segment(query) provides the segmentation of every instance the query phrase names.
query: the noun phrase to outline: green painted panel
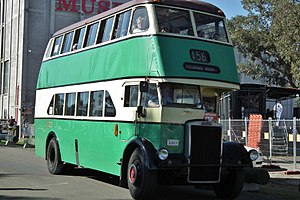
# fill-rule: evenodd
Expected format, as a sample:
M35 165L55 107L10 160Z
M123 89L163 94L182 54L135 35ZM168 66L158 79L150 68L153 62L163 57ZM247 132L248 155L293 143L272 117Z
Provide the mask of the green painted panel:
M85 167L103 171L116 175L119 175L120 171L120 167L117 163L122 157L123 151L128 141L121 141L120 136L116 137L114 134L114 128L117 123L109 122L87 121L76 120L42 119L35 119L36 137L36 156L43 156L45 153L44 148L45 150L46 138L49 132L53 132L57 135L62 160L66 162L76 164L75 140L78 140L78 152L80 165ZM118 123L119 131L126 130L134 133L134 123Z
M158 76L157 69L158 61L156 52L154 50L154 41L153 37L141 37L139 38L131 39L92 49L61 57L47 61L42 64L37 84L37 88L44 88L71 84L113 79L124 77L149 76Z
M139 136L147 139L152 142L156 149L164 148L168 148L169 153L183 153L184 147L184 125L163 124L140 124L139 132ZM169 146L167 145L167 141L168 139L173 140L178 140L179 142L179 146Z
M37 156L45 158L46 139L47 135L44 133L48 130L45 129L46 126L44 121L42 120L35 120L34 125L35 123L35 151Z
M176 38L172 37L159 37L158 42L160 46L160 50L161 56L165 70L165 74L169 76L177 77L179 76L217 80L235 83L239 83L236 64L233 49L231 46L223 45L216 43L203 41L199 40L181 39ZM185 62L202 65L215 66L221 70L219 74L204 72L196 71L192 71L184 69L184 64ZM206 63L193 61L190 54L191 49L201 50L209 53L210 58L210 62Z
M121 139L123 134L127 137L131 134L130 140L135 139L134 132L136 123L107 122L72 120L46 119L35 119L36 141L36 155L42 157L45 155L47 133L54 132L58 139L62 160L69 163L76 164L75 140L78 140L78 152L80 165L84 167L102 171L116 175L119 175L120 171L120 165L117 164L122 157L124 149L129 141ZM184 125L152 124L142 124L137 124L139 128L138 136L149 140L154 146L157 149L164 147L168 149L170 153L183 153L184 147ZM167 139L174 139L179 140L179 146L167 146ZM114 134L114 128L117 123L118 125L120 134L116 137Z
M133 38L92 49L61 57L43 62L37 84L37 88L45 88L80 83L122 78L153 76L185 77L190 78L200 78L218 80L235 83L238 83L237 71L232 47L215 43L176 37L150 36L144 37ZM199 64L203 64L217 66L220 70L219 74L195 71L191 71L184 69L183 64L184 62ZM210 55L211 63L198 63L192 60L190 54L190 49L206 50Z

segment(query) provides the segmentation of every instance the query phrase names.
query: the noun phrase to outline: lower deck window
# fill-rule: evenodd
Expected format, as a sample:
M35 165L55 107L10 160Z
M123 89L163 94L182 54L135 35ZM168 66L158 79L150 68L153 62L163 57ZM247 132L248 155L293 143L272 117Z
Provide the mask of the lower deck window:
M66 94L62 93L53 95L51 100L47 109L47 115L74 116L78 116L101 117L116 117L116 109L111 97L108 91L102 90L97 91L93 91L67 93Z
M76 115L79 116L87 116L88 104L88 97L89 93L87 92L80 92L79 94L78 92L77 105L77 110Z
M103 102L104 96L104 92L103 90L101 91L95 91L91 92L90 107L90 116L103 116Z
M54 113L54 115L61 115L63 114L64 98L64 94L56 94L55 97Z

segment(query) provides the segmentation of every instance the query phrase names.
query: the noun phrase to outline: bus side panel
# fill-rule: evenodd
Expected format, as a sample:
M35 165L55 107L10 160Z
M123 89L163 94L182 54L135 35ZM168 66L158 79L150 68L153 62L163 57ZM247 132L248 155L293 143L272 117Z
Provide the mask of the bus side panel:
M35 119L35 143L36 155L38 156L45 157L46 146L47 138L49 134L49 133L53 133L57 138L58 144L60 149L61 157L62 161L74 164L76 164L74 135L73 137L72 130L76 130L75 128L70 125L72 124L71 120L63 120L48 118L50 119Z
M81 130L77 130L76 136L78 140L78 148L80 165L85 167L94 169L120 176L120 167L119 163L122 157L124 149L128 141L121 141L120 139L122 132L134 132L133 123L106 122L92 121L85 122L75 121L76 127L80 127ZM118 125L118 130L119 135L115 136L114 131L115 125Z
M157 54L152 35L147 37L142 37L134 38L103 46L80 52L77 53L56 58L43 62L38 79L37 88L42 88L59 86L64 85L75 84L120 78L133 77L157 76L160 74L157 72L158 66L158 61Z
M78 128L79 127L74 126L74 121L72 120L65 120L55 119L57 120L52 120L54 121L53 128L56 135L58 139L59 146L61 155L61 159L65 162L71 163L72 164L76 164L76 157L75 138L76 138L75 133L77 132Z
M132 135L134 128L134 124L132 123L105 122L97 121L75 120L55 119L36 119L36 131L37 135L36 146L36 155L41 156L45 155L45 148L48 132L54 132L58 140L62 161L73 164L78 164L83 167L98 170L120 176L120 166L118 163L122 157L124 149L128 141L121 141L121 133ZM120 134L117 136L114 135L114 128L117 123L118 125ZM78 141L78 159L79 163L76 163L76 148L75 141ZM51 124L51 127L45 127L45 124Z
M42 157L45 158L46 143L47 135L46 133L44 120L39 119L35 119L35 152L38 157Z

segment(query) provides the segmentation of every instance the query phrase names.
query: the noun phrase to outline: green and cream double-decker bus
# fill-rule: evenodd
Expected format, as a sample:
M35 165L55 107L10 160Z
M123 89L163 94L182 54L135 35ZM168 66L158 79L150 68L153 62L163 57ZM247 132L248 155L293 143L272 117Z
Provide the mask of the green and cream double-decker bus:
M244 167L251 167L251 160L244 147L237 143L223 142L221 125L213 121L205 120L206 105L204 99L209 99L216 112L218 100L222 92L239 89L239 83L233 49L226 29L225 16L221 10L210 4L194 0L134 0L103 13L72 25L56 32L50 40L45 53L37 82L35 116L36 155L46 159L49 172L53 174L62 174L67 166L79 166L96 170L119 176L121 186L128 187L133 199L150 199L159 185L170 184L212 185L215 192L219 197L233 198L238 196L244 184Z

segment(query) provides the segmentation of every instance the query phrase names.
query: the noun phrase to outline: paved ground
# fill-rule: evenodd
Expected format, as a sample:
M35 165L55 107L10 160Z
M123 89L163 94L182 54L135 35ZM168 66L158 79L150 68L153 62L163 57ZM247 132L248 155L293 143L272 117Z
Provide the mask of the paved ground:
M278 199L300 199L300 161L297 160L296 168L293 163L287 163L273 162L272 165L267 163L263 163L260 167L266 169L269 173L271 178L269 184L265 186L261 186L254 184L246 184L243 190L257 192L264 194L270 197L278 197ZM8 143L9 146L13 146L17 148L23 148L24 146L23 140L17 143ZM0 141L0 145L5 145L5 141ZM34 146L26 145L26 148L34 148Z

